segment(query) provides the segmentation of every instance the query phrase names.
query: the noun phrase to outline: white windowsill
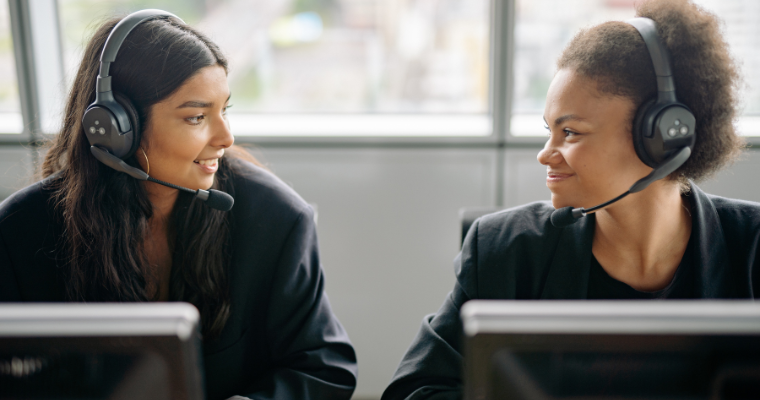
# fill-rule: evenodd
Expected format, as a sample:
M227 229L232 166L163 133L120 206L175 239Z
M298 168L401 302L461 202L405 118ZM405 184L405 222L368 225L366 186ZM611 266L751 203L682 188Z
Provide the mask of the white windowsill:
M230 114L229 119L232 132L237 136L317 137L363 137L372 136L395 137L447 137L456 136L475 137L490 136L492 129L491 115L486 114L461 114L457 115L395 114Z
M23 133L23 121L21 113L0 113L0 133L5 134L11 134L15 135Z

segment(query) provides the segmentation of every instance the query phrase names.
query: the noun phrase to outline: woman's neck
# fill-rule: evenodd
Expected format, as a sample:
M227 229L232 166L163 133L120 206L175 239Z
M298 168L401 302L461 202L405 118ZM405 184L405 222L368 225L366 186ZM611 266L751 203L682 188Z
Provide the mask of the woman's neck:
M150 201L152 205L153 211L152 221L167 221L173 209L179 194L178 190L167 187L151 182L146 181L144 184Z
M592 249L594 255L605 270L610 276L639 290L651 291L664 288L671 280L684 254L691 232L691 218L687 201L682 197L679 184L673 181L658 181L643 191L629 196L613 206L596 212L596 223Z
M152 276L148 278L147 292L151 298L161 301L169 300L169 294L172 258L168 235L168 224L173 208L178 196L178 190L169 188L150 182L146 182L145 187L153 207L153 214L148 223L150 231L146 238L145 247L146 255L150 264Z

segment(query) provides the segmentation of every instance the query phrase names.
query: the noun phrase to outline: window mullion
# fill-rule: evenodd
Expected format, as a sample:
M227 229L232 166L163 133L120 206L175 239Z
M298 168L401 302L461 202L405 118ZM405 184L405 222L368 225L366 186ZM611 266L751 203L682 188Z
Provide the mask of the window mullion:
M31 26L29 18L30 4L24 0L8 0L14 53L23 125L23 137L35 143L42 138L38 120L33 117L39 113L34 67L34 57L31 42Z
M9 9L11 17L12 32L19 85L19 90L25 134L33 143L44 139L43 133L56 133L61 119L64 80L56 0L36 0L32 2L24 0L9 0Z

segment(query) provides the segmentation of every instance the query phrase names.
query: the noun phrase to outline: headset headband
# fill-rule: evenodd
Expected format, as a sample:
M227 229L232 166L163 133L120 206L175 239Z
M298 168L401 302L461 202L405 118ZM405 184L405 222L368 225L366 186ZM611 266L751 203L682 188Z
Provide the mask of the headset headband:
M184 23L180 18L173 14L162 10L154 9L146 9L131 14L122 19L112 30L107 39L100 57L100 67L97 82L96 90L98 94L112 91L111 84L110 65L115 59L119 49L130 32L138 25L147 20L162 17L174 18Z
M676 102L675 86L671 70L669 53L662 41L657 33L657 26L655 22L648 18L639 17L627 20L626 22L635 27L642 37L649 52L654 68L657 80L658 98L658 103L671 102Z

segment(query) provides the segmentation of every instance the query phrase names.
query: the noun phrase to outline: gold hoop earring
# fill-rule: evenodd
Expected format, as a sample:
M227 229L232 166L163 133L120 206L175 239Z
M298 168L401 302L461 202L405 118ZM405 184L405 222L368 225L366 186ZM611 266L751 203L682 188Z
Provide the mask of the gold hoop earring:
M142 152L146 161L147 170L146 173L147 174L149 175L150 167L148 158L146 153L142 147L140 147L140 149Z

